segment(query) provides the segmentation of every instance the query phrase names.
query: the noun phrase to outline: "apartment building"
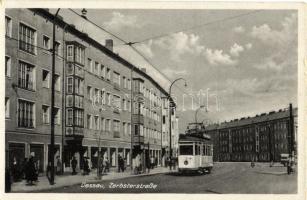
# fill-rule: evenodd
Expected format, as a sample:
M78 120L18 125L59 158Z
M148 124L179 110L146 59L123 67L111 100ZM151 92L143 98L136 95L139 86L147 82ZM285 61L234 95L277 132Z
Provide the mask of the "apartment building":
M128 166L132 163L131 159L138 154L142 155L142 162L145 162L147 156L153 155L161 165L163 150L163 113L166 109L162 99L169 96L160 84L146 73L145 69L138 68L113 51L113 40L107 40L104 46L86 34L76 29L74 25L66 23L60 15L56 20L55 69L55 144L56 151L54 157L60 156L66 170L70 170L70 162L73 156L77 158L79 170L83 168L83 157L91 158L93 168L97 167L98 154L108 158L112 167L117 167L119 154L125 158ZM53 15L47 9L6 9L5 14L6 29L5 50L5 132L7 164L11 164L15 158L19 164L31 154L35 155L42 173L46 168L49 156L50 142L51 94L52 36Z

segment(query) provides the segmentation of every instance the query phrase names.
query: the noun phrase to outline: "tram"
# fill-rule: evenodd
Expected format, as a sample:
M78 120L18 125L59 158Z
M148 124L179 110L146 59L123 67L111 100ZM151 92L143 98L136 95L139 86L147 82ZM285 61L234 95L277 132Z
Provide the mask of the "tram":
M189 124L186 134L180 134L178 143L179 147L178 166L179 173L193 172L203 173L201 174L210 173L213 167L213 145L210 136L204 133L204 127L201 125L193 123L194 124Z

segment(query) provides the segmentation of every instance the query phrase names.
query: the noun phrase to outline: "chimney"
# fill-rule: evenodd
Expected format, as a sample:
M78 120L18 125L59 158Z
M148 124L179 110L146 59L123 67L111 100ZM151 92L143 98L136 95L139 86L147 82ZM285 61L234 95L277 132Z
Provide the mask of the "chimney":
M113 52L113 40L111 39L106 39L105 42L105 47L111 51Z
M142 70L145 74L146 72L146 68L141 68L141 72Z

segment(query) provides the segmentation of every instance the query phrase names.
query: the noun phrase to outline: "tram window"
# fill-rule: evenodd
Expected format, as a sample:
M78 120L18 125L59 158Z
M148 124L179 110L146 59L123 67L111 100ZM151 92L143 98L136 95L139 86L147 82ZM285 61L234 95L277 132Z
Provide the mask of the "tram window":
M195 155L200 155L200 146L199 145L195 145Z
M179 151L180 155L193 155L193 145L183 145L179 146Z

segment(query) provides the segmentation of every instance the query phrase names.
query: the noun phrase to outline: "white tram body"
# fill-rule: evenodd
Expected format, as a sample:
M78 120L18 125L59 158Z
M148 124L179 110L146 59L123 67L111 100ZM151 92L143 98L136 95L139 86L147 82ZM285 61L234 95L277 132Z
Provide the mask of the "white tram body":
M178 164L178 168L179 172L195 171L208 172L210 173L212 168L213 168L213 146L211 141L209 137L204 137L189 135L181 135L179 139L179 149Z

